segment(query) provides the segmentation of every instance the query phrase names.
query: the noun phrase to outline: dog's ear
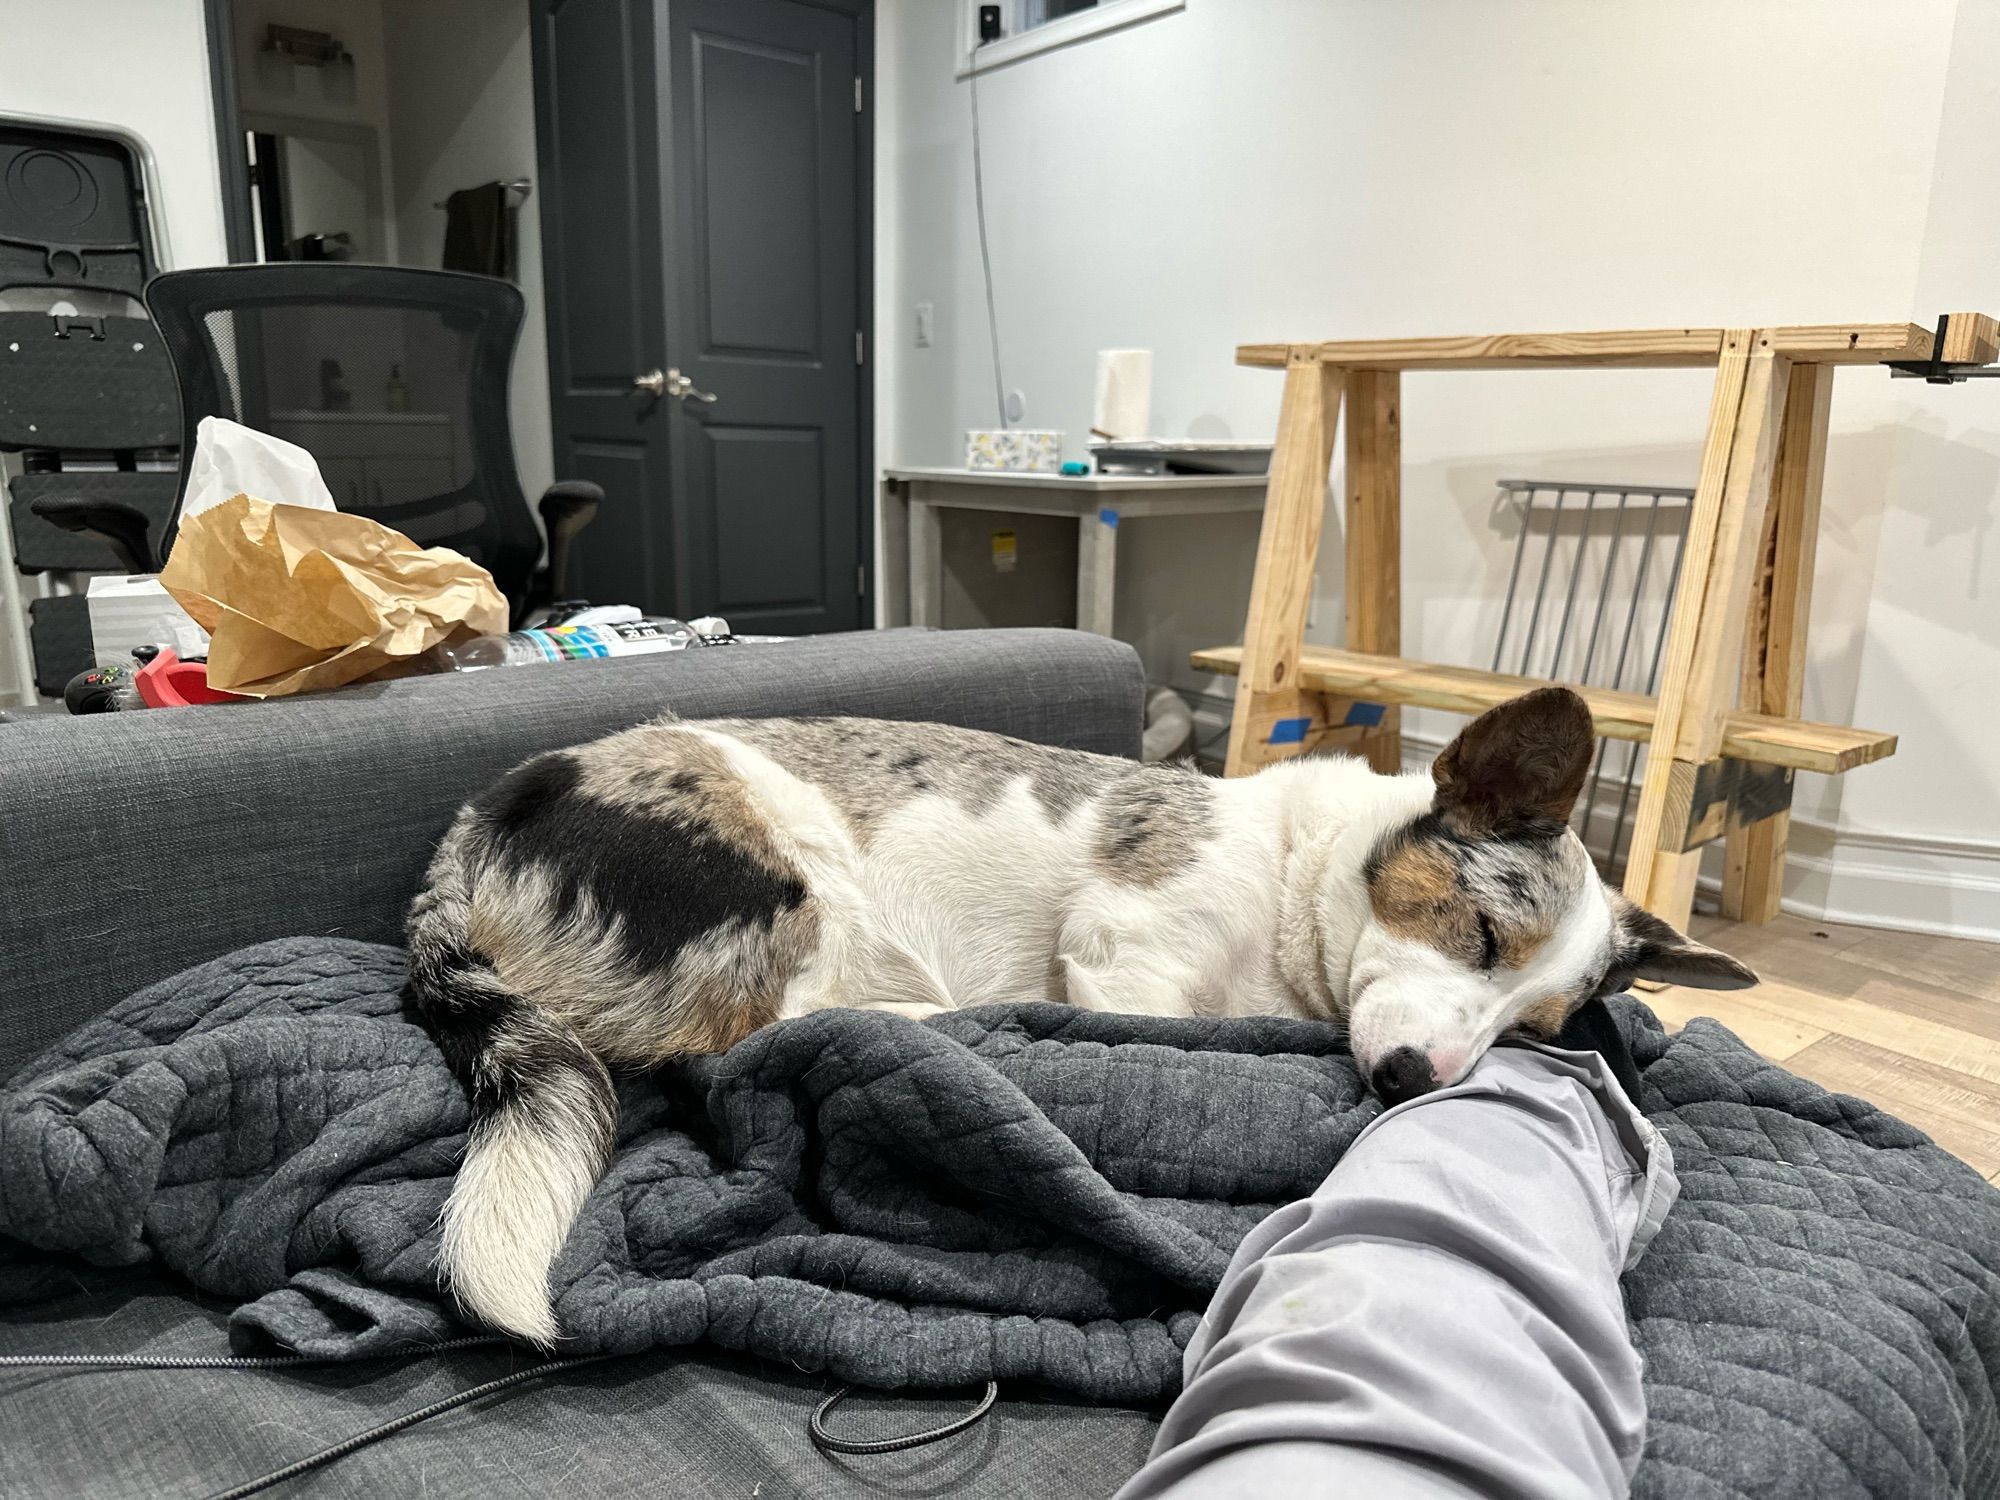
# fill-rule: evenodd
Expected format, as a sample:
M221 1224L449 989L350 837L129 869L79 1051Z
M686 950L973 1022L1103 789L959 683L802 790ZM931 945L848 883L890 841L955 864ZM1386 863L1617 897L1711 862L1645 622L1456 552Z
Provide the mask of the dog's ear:
M1624 976L1710 990L1734 990L1757 984L1757 974L1731 956L1692 939L1613 890L1610 895L1615 924L1613 968Z
M1592 717L1582 698L1566 687L1542 688L1492 708L1469 723L1437 757L1431 770L1437 787L1436 810L1452 830L1464 837L1503 837L1520 834L1551 834L1567 821L1588 773L1595 738Z

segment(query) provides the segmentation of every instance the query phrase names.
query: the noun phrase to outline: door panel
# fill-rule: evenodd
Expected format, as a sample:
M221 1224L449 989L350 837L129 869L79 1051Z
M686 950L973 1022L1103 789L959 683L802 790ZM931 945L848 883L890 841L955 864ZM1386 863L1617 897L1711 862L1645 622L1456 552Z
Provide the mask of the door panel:
M723 614L741 629L791 634L853 628L861 624L856 571L861 562L860 379L854 340L860 324L857 118L854 105L858 26L854 16L789 0L672 0L667 26L673 78L674 196L680 232L669 340L677 364L715 403L681 402L674 425L706 439L676 444L675 479L684 521L694 607Z
M824 83L818 55L752 45L733 38L697 32L691 37L694 138L692 145L696 220L705 237L696 266L700 348L707 354L787 356L809 360L822 359L816 185L820 155L819 96Z
M365 461L370 504L379 507L411 503L446 495L454 488L453 466L448 459L372 457Z
M574 592L600 603L635 604L653 613L685 613L670 484L671 403L634 388L633 378L666 365L665 256L661 218L665 170L653 58L654 0L535 0L534 41L541 212L556 474L603 485L606 499L597 517L577 538L571 583Z
M578 540L578 591L599 603L628 603L684 617L720 612L742 630L790 634L853 628L861 623L863 397L855 334L863 325L860 125L854 96L865 0L534 0L538 132L557 473L603 484L607 503ZM713 404L634 391L633 377L678 368Z
M564 349L572 389L611 385L622 395L633 375L647 368L631 300L643 271L636 241L632 190L640 172L655 172L658 164L641 159L644 142L636 138L635 82L628 64L620 67L634 22L621 0L567 0L550 17L555 89L562 116L553 154L566 201L591 216L588 231L564 236Z
M356 458L328 457L317 460L321 476L338 508L350 511L360 510L365 502L363 460Z
M654 613L677 613L664 577L671 552L665 466L647 440L580 440L573 443L563 475L601 485L607 498L598 518L575 538L573 568L583 596L600 603L636 603ZM659 504L624 504L624 496L659 497ZM624 507L613 516L614 503Z
M734 503L717 511L717 610L727 618L769 618L774 612L810 609L821 595L824 551L823 444L818 430L707 426L703 429L709 469L696 483L706 492L734 497Z

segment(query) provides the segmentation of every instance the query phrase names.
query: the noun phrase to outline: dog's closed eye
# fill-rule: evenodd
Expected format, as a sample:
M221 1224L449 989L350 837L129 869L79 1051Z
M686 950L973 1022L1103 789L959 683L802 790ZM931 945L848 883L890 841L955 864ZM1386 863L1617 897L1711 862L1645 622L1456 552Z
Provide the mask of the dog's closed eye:
M1476 918L1481 944L1481 952L1478 966L1482 972L1490 972L1496 967L1499 957L1499 946L1497 936L1490 920L1484 912L1477 912Z

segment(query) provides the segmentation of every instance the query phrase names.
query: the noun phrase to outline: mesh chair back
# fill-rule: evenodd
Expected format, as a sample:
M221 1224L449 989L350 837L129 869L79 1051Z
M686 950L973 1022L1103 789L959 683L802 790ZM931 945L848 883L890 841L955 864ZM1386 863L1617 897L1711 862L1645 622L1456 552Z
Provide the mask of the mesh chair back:
M338 508L377 519L425 546L448 545L484 565L517 609L541 552L542 538L515 470L507 404L509 371L524 306L517 288L493 278L396 267L287 263L166 273L149 283L145 299L167 344L179 384L184 450L192 452L196 424L206 415L223 416L295 443L313 453Z

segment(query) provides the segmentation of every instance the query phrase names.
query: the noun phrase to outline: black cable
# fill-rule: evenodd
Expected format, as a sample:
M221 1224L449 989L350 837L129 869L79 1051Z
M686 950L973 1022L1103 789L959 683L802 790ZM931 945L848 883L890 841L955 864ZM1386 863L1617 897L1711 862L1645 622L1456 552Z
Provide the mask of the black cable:
M825 1399L814 1412L809 1421L809 1433L815 1445L826 1451L858 1455L883 1454L906 1450L943 1440L968 1429L987 1415L996 1403L999 1390L997 1382L988 1380L982 1400L970 1413L940 1427L904 1436L868 1441L838 1437L825 1428L824 1419L834 1407L851 1393L852 1387L843 1386Z
M981 255L988 316L997 412L1002 429L1011 426L1007 418L995 303L994 284L991 264L983 190L983 155L981 141L977 80L980 70L975 52L969 75L973 138L975 201L979 245Z
M406 1413L267 1474L212 1495L208 1500L239 1500L333 1462L396 1433L498 1391L566 1370L625 1356L617 1353L606 1353L572 1359L551 1361L504 1376Z
M425 1357L459 1350L512 1343L500 1336L472 1336L439 1343L345 1358L293 1354L266 1356L70 1355L0 1355L0 1368L266 1370L294 1366L351 1364L380 1359ZM500 1377L403 1414L275 1470L215 1494L208 1500L240 1500L329 1464L413 1426L494 1393L550 1375L624 1356L608 1353L547 1362ZM845 1385L827 1397L808 1418L809 1437L822 1451L854 1455L881 1455L936 1443L969 1429L987 1415L998 1401L999 1383L990 1381L974 1410L939 1427L892 1438L869 1440L843 1438L828 1431L823 1420L853 1389Z
M460 1350L512 1343L501 1336L472 1336L442 1342L345 1358L292 1354L268 1356L56 1355L0 1356L0 1368L267 1370L295 1366L350 1364L379 1359L425 1357ZM547 1362L503 1376L403 1414L281 1468L217 1493L209 1500L239 1500L333 1462L407 1428L498 1391L562 1371L622 1356L608 1353Z

